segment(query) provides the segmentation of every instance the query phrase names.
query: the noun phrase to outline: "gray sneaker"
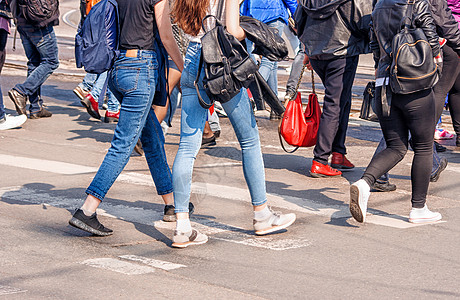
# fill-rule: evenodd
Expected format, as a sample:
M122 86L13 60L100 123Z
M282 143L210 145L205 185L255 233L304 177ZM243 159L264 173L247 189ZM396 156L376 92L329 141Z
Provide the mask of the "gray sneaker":
M293 213L286 214L282 214L278 212L274 212L270 210L272 214L263 220L258 220L254 219L253 222L255 233L257 235L265 235L277 231L284 229L293 224L296 219L296 215Z
M208 241L208 237L204 234L201 233L196 230L192 229L190 232L186 232L186 233L175 230L174 233L172 247L179 248L184 248L189 246L190 245L197 245L206 243Z

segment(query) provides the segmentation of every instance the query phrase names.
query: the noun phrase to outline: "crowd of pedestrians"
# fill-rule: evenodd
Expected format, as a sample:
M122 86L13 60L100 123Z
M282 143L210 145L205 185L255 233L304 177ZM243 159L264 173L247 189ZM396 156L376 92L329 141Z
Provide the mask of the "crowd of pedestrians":
M265 235L285 229L295 222L296 214L272 212L267 202L264 165L254 108L247 90L243 89L229 101L209 110L199 105L198 96L209 100L202 82L195 80L199 72L203 30L202 20L208 14L220 16L229 33L247 45L248 52L259 65L259 71L274 93L278 94L277 63L266 57L258 58L251 54L254 45L246 40L246 33L240 26L240 15L249 16L261 21L281 35L293 17L297 38L293 38L296 54L286 88L286 102L295 97L297 81L304 66L317 74L324 85L323 109L309 175L316 178L341 176L343 170L353 169L355 165L347 159L346 137L351 106L352 89L360 55L372 52L375 60L376 94L375 110L383 133L383 138L360 180L350 186L350 213L359 222L365 222L371 187L385 192L397 189L389 181L388 173L405 155L410 145L414 152L411 170L412 194L409 222L416 223L434 222L442 219L441 214L427 209L426 198L429 182L437 181L448 160L439 157L434 139L436 122L440 117L447 97L457 138L456 143L460 147L460 63L460 5L454 0L339 0L335 1L255 0L118 0L118 55L111 70L98 74L88 73L74 91L89 114L101 120L100 105L106 110L104 122L117 122L110 148L86 192L87 196L81 207L74 212L69 223L73 226L96 235L104 236L112 234L112 230L101 224L95 211L127 163L133 150L144 154L158 193L164 201L164 221L177 221L171 246L181 248L208 242L207 236L192 227L190 220L194 207L190 200L194 162L201 147L213 145L220 134L216 108L229 118L242 151L243 172L250 194L253 211L253 227L256 235ZM42 22L31 21L27 14L27 0L1 0L0 5L0 72L5 58L5 46L11 19L15 20L28 61L28 70L25 82L16 84L8 93L16 108L18 116L5 115L0 91L0 130L18 127L27 120L27 103L30 119L51 117L52 113L46 109L41 96L41 86L59 65L57 44L53 27L59 24L59 9L55 10ZM398 32L407 10L412 11L413 23L424 32L430 45L433 59L438 66L439 82L433 87L425 87L405 95L390 91L388 79L393 50L391 41ZM164 147L165 134L180 97L181 101L180 143L171 170L167 161ZM100 0L80 1L81 26L91 9ZM185 51L175 33L180 31L187 42ZM170 58L166 60L158 51L161 44ZM169 72L160 71L163 64L169 65ZM46 0L51 5L58 0ZM272 112L270 119L278 119Z

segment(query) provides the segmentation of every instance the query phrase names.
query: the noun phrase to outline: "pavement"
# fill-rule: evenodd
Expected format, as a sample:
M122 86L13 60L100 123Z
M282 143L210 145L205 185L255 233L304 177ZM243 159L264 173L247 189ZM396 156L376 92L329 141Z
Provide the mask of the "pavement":
M449 149L442 155L450 161L438 182L430 184L426 202L432 210L441 212L443 220L434 224L415 225L408 222L411 188L410 178L411 150L391 172L391 181L397 185L397 190L389 193L372 192L366 224L359 224L351 218L348 209L350 183L359 179L370 160L381 135L378 124L357 118L363 88L372 77L372 63L369 56L362 57L353 89L353 107L347 137L348 157L357 167L338 178L315 179L308 175L312 157L312 148L303 148L292 154L284 153L279 144L276 122L258 116L269 204L276 210L296 213L297 221L284 232L262 237L255 236L252 231L252 216L249 193L242 172L241 151L228 118L221 118L222 133L215 146L200 150L195 162L192 197L196 210L192 218L193 225L211 237L207 244L183 249L171 249L171 240L175 224L162 221L163 204L151 179L144 157L133 155L98 210L101 222L115 232L110 237L95 237L69 226L68 221L74 209L81 206L88 186L109 147L115 125L91 119L72 91L85 74L72 66L72 26L63 21L56 29L59 41L61 66L45 83L41 93L53 116L47 119L29 120L19 129L0 132L0 299L7 299L197 299L460 299L459 275L460 215L459 187L460 167L459 149L453 140L441 141ZM15 53L8 49L7 64L2 72L2 87L7 112L14 114L14 106L5 92L25 78L25 62L19 42ZM180 108L166 137L168 164L172 165L179 141ZM61 0L61 15L69 20L75 19L76 0ZM280 95L282 99L290 62L281 62L278 71ZM311 88L310 82L303 82L300 88L305 99ZM316 87L321 101L322 87L318 78ZM446 114L445 126L450 129Z

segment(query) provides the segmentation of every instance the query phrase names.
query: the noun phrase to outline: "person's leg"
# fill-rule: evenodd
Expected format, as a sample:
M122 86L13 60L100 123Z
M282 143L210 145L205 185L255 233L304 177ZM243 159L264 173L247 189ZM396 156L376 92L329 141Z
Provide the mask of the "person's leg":
M298 81L300 77L303 67L303 62L305 55L304 46L300 44L299 49L293 61L291 66L291 70L286 86L286 92L285 101L292 100L295 96L296 89Z
M457 147L458 146L460 146L460 75L458 75L452 88L449 92L449 94L448 103L453 126L456 134L457 135L456 140Z
M5 50L8 34L8 32L2 29L0 29L0 73L1 73L5 60ZM5 109L3 101L3 96L1 92L1 86L0 89L0 121L4 119L5 113Z
M169 69L169 73L168 80L169 92L168 90L170 97L172 94L173 90L179 82L181 77L181 75L180 70L179 72L176 66L176 69L174 64L174 67L170 67ZM168 103L164 106L162 106L154 105L154 110L158 120L160 121L160 123L164 120L169 110L169 100Z
M83 205L81 210L77 210L70 222L72 225L95 234L104 235L111 234L111 230L99 230L81 222L77 217L80 216L94 213L90 218L95 218L95 210L103 199L110 188L127 163L135 145L140 135L151 107L155 90L158 65L154 52L144 52L137 58L126 57L122 53L115 63L114 70L111 76L109 83L117 98L122 99L122 104L119 121L116 127L111 145L97 173L86 191L87 197ZM96 225L104 227L97 221Z
M97 74L90 73L86 73L86 74L83 80L83 81L78 85L88 91L90 91L93 87L94 84L97 79Z
M42 109L40 93L40 88L41 86L59 65L57 41L54 31L53 26L49 25L49 26L37 29L37 28L30 26L24 26L18 27L26 54L29 60L28 65L28 75L24 83L15 85L15 89L24 95L28 96L31 105L30 110L31 113L37 113Z

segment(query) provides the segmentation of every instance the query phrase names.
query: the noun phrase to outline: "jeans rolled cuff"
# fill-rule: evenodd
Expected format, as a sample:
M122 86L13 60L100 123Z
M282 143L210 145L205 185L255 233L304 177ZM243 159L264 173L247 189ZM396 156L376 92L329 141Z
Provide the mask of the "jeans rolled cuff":
M161 191L157 190L157 194L161 196L161 195L165 195L173 192L173 189L171 188L165 191Z
M260 201L252 201L252 205L255 206L259 206L264 204L267 203L267 199L265 198L264 200Z
M86 192L87 195L90 195L95 197L101 201L103 201L104 197L105 196L102 196L96 192L95 192L89 188L87 188L85 192Z

